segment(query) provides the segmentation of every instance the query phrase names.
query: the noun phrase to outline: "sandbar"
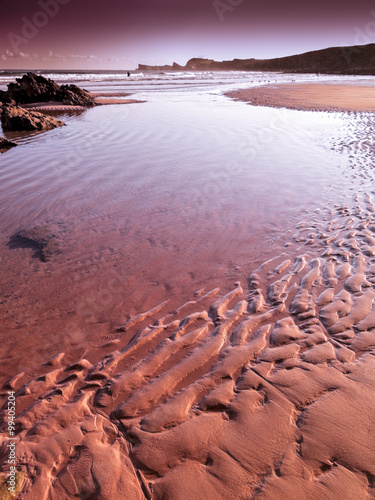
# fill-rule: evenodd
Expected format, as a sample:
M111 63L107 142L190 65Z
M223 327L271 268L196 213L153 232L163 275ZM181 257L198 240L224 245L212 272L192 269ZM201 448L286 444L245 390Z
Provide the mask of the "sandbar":
M375 111L375 86L366 85L332 84L311 83L301 84L292 84L269 85L253 88L234 91L224 94L240 101L248 102L255 106L286 108L296 110L319 111L356 112L371 112Z
M34 103L22 104L22 107L26 109L33 109L41 111L79 111L86 110L88 107L77 105L71 105L56 101L50 101L46 102L38 102ZM126 98L132 94L118 93L120 94L112 93L98 93L93 95L95 99L95 103L99 105L126 104L133 104L146 102L141 100Z

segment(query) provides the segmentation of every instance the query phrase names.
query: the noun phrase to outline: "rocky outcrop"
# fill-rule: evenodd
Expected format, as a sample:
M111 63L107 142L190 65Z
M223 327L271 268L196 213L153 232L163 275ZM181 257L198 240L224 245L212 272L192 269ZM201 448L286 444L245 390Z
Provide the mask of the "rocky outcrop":
M51 79L47 79L40 75L29 72L21 78L17 78L15 83L9 83L7 91L0 91L0 99L3 103L14 104L25 104L41 102L47 102L54 101L61 102L67 105L78 105L87 107L91 107L95 105L94 99L89 92L80 88L75 85L59 85Z
M182 70L186 70L186 67L180 65L175 62L171 65L157 66L146 65L140 64L138 66L138 70L142 71L143 70L162 70L160 71L167 70L177 71Z
M185 66L181 67L167 66L151 66L139 65L139 69L162 70L206 71L275 71L297 73L307 73L375 75L375 44L369 44L360 46L334 47L281 58L269 59L235 59L231 61L216 61L208 59L196 58L190 59Z
M17 144L2 137L0 137L0 153L3 153L16 146L17 146Z
M33 111L28 111L18 106L3 105L1 117L1 123L4 130L14 131L25 130L49 130L66 124L64 122L52 117Z
M77 86L72 84L73 85L63 85L60 87L60 91L57 96L57 100L62 102L63 104L80 106L91 107L95 105L94 99L88 91L82 89Z
M301 73L349 74L362 74L375 75L375 43L361 46L334 47L287 57L265 60L255 60L253 67L254 70L279 71Z
M8 84L8 90L6 93L10 99L14 101L18 104L47 101L52 100L57 100L56 97L60 89L59 85L51 80L35 74L33 73L28 73L21 78L16 78L16 83L12 82Z
M186 69L193 70L199 70L203 69L203 70L214 67L215 66L220 63L214 62L216 61L209 59L197 58L193 58L188 61L186 65Z

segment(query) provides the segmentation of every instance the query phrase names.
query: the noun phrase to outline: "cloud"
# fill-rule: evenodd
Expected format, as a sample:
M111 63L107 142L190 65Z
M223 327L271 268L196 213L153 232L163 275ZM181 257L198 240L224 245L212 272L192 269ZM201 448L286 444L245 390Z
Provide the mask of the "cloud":
M52 54L52 51L50 51L48 57L54 60L58 59L62 60L73 59L77 59L89 61L95 60L97 61L101 61L102 59L94 55L76 54L62 55L56 54Z
M124 57L120 57L113 56L109 57L106 59L110 62L119 62L117 63L124 62L126 59Z
M5 53L1 54L0 55L0 59L5 61L11 59L11 60L26 59L38 59L38 56L35 54L31 55L27 53L20 51L16 54L15 54L8 49L7 49Z
M94 55L72 55L69 57L76 58L77 58L85 60L101 60L100 58Z
M55 54L50 49L47 55L34 54L30 55L30 54L19 51L18 53L14 53L7 49L4 53L0 53L0 60L4 61L9 60L13 60L13 61L29 59L30 60L47 62L45 61L60 61L64 62L78 60L87 62L102 61L102 59L95 55L91 54L70 54L66 55L62 54ZM117 57L113 60L119 60Z

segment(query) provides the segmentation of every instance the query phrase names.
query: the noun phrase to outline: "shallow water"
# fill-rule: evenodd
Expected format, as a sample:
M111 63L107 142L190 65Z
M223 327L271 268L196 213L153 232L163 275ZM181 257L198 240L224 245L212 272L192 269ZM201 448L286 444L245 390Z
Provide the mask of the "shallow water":
M218 93L219 86L203 92L199 88L180 91L177 78L172 90L160 92L145 87L144 81L134 97L146 97L148 102L129 106L118 105L96 108L80 114L63 115L68 127L41 134L6 134L23 145L1 157L1 179L2 199L8 213L5 219L10 224L1 226L7 232L18 216L24 224L25 218L52 217L70 209L95 211L99 208L106 213L121 202L138 209L151 210L162 206L170 208L174 215L215 214L218 208L226 209L228 220L244 212L265 211L268 219L277 207L284 208L292 198L295 210L300 196L304 202L313 202L326 184L331 173L327 166L327 161L334 169L337 161L316 143L321 135L329 135L339 119L331 115L304 113L282 110L253 108L242 103L236 103ZM18 197L9 215L7 196ZM92 83L89 90L99 90L97 83ZM309 141L309 151L306 155L306 140ZM37 189L44 194L35 197ZM111 87L104 83L111 92Z
M318 76L239 74L155 75L111 78L107 75L87 78L84 86L91 91L134 92L134 98L147 100L142 104L102 106L82 112L61 115L68 126L41 134L5 134L21 144L0 157L0 238L1 278L5 295L13 294L1 306L9 312L4 326L24 334L22 328L34 333L53 329L56 346L68 329L67 318L83 339L97 331L98 336L111 333L115 323L166 298L178 301L202 287L225 286L248 275L252 269L284 244L297 222L328 205L351 195L351 191L371 182L372 176L355 178L350 171L351 155L339 145L350 133L357 143L356 133L369 116L339 113L317 113L254 107L226 98L221 92L268 81L317 80ZM7 243L15 231L47 222L63 222L66 228L61 254L51 263L40 263L32 249L10 247ZM331 81L373 82L367 78L319 77ZM69 75L59 76L58 81L69 81ZM82 75L71 76L72 81L78 82Z

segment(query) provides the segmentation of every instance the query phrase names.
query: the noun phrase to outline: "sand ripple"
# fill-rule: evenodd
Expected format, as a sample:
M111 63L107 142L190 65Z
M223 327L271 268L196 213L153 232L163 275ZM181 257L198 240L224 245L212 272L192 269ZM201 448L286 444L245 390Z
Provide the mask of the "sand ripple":
M373 431L373 417L375 409L375 306L375 240L374 207L370 196L356 198L354 208L339 206L311 222L301 222L297 227L292 246L254 271L246 284L236 283L231 291L224 293L218 288L209 291L199 290L191 300L174 311L168 311L168 301L119 325L114 338L103 346L103 358L93 365L84 358L66 366L63 352L48 362L43 375L28 381L22 372L12 378L5 386L16 391L20 413L17 419L18 437L17 446L24 499L96 498L101 499L202 499L373 498L375 494L375 435ZM1 456L6 457L6 436L4 432Z

